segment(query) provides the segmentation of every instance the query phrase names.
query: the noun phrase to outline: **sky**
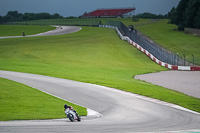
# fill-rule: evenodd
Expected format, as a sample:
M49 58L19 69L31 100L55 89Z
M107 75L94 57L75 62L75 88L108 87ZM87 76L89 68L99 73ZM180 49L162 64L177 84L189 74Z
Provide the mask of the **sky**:
M135 14L137 14L147 12L155 14L162 14L162 15L166 14L170 11L172 7L177 6L180 0L0 0L0 13L1 17L6 15L8 11L17 11L20 13L26 13L24 12L33 13L37 13L46 12L52 14L57 13L65 17L71 16L75 16L77 17L84 14L85 12L89 12L102 8L119 8L136 7Z

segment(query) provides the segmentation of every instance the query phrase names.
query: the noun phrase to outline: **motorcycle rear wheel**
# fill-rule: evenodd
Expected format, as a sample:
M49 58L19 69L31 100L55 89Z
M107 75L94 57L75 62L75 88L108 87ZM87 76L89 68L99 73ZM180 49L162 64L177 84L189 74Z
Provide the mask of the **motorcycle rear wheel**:
M72 123L73 122L76 120L74 120L74 116L72 114L68 114L68 117Z

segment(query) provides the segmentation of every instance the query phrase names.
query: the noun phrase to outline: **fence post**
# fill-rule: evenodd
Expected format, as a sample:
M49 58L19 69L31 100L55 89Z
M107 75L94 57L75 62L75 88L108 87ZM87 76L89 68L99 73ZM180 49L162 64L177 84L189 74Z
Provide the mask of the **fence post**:
M177 65L179 65L179 54L177 52Z
M184 60L184 67L185 65L185 54L183 54Z
M192 53L193 61L193 67L194 65L194 55Z
M174 62L173 62L175 66L176 62L176 55L174 53L173 56Z

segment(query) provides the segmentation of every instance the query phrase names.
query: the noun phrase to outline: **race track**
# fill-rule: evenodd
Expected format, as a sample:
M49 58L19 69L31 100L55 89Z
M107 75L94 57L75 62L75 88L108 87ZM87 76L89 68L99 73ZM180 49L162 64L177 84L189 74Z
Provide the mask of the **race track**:
M98 112L101 114L101 117L98 116L94 117L83 117L82 122L77 122L71 123L68 119L46 120L15 121L0 122L0 133L27 132L53 132L96 133L112 132L113 133L141 132L161 132L178 131L185 132L200 131L200 113L191 112L180 109L181 107L174 105L151 99L130 93L102 86L79 82L63 79L39 75L23 73L4 71L0 71L0 77L8 79L19 82L40 90L61 98L88 108ZM36 35L31 35L34 36L53 35L71 33L81 29L78 27L67 27L61 26L64 28L62 29L57 28L53 33L52 31ZM69 30L70 28L75 30Z
M82 29L80 27L72 26L60 26L62 27L58 26L53 26L57 28L54 30L48 31L46 32L33 35L19 36L10 36L0 37L0 39L13 38L28 37L42 36L46 36L59 35L73 33L78 31Z
M154 132L177 131L200 131L200 115L186 111L177 109L171 107L166 104L154 102L141 98L137 95L126 92L121 91L114 89L91 84L78 82L69 80L45 76L30 74L4 71L0 71L0 77L10 79L27 85L49 93L70 101L99 112L102 116L99 118L83 118L82 122L78 123L78 122L73 123L66 119L56 120L13 121L9 122L0 122L0 132L77 132L93 133L110 132L120 133L129 132Z

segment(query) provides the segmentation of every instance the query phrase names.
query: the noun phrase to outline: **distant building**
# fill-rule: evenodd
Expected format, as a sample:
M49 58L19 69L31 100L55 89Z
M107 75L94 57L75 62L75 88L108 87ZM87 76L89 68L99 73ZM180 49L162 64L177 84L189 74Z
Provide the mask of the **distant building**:
M98 9L89 13L86 13L86 12L81 16L79 17L82 18L115 18L119 17L121 18L128 17L132 17L133 14L131 12L135 10L135 8L122 8L120 9Z

